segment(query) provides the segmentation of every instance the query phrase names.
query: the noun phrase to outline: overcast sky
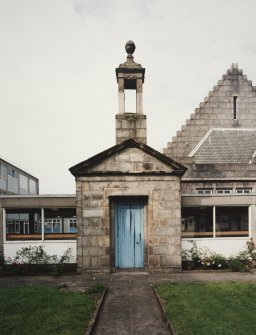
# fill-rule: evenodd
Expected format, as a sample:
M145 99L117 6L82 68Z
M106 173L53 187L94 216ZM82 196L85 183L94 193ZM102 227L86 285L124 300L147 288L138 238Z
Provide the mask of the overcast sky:
M127 58L124 47L127 40L131 39L136 43L135 61L142 64L146 69L144 89L144 112L147 116L148 128L148 144L157 150L161 151L204 99L233 62L238 64L256 86L256 0L250 0L103 0L0 0L0 149L0 156L12 162L28 171L40 180L40 193L75 193L75 180L68 170L72 166L110 147L115 145L115 115L118 111L115 68Z

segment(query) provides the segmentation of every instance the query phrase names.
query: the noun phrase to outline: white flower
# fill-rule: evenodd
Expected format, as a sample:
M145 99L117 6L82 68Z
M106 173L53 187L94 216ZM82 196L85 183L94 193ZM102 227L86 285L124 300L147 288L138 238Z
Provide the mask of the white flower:
M208 263L207 262L207 266L210 266L212 264Z
M221 267L221 264L218 264L218 267Z

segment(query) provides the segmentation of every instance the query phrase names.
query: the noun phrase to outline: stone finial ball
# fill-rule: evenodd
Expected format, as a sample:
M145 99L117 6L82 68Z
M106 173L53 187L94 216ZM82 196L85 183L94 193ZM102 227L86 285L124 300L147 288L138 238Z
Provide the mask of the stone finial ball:
M136 48L135 43L131 40L130 40L126 42L125 49L128 55L129 54L133 54Z

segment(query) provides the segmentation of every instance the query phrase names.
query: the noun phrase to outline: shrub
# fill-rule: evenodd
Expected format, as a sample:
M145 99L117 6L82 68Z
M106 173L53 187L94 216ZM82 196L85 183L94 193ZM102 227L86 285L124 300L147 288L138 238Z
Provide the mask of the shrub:
M20 275L43 274L51 274L58 275L66 273L73 273L77 271L76 263L72 263L73 257L71 254L72 250L69 248L59 257L56 255L50 255L45 251L43 246L31 246L27 247L24 247L16 252L14 259L9 258L5 259L4 264L1 269L1 273L5 275Z
M185 268L190 270L192 269L196 269L201 267L201 253L198 248L196 244L196 242L192 242L192 246L191 249L182 251L182 262Z
M10 259L7 260L7 263L11 263L10 262L18 264L48 264L67 263L71 261L72 257L71 252L71 248L68 248L59 259L57 255L48 255L46 251L44 250L44 246L40 245L41 246L34 246L24 247L16 252L16 255L13 261Z
M208 248L197 248L196 242L192 242L192 247L188 250L184 250L182 253L182 263L183 269L189 270L200 269L215 269L213 270L229 269L232 271L237 271L241 272L250 271L256 266L256 244L252 238L246 244L246 249L238 253L237 255L229 257L228 258L222 255L211 252Z
M98 282L96 282L92 284L86 291L86 293L91 294L95 294L102 293L104 291L105 287L102 283Z
M245 261L238 256L233 256L228 259L228 268L233 271L236 272L245 272L250 270L250 266L249 268Z

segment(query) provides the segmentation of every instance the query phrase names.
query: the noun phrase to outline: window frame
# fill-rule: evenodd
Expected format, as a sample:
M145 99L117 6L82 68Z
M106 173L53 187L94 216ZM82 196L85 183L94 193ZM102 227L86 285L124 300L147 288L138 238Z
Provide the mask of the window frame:
M251 237L251 205L243 205L237 206L225 205L221 205L223 206L218 205L218 206L203 206L205 207L211 208L212 207L213 213L212 217L213 223L212 228L213 226L213 233L212 237L206 236L205 238L203 235L199 237L192 237L182 236L183 233L182 228L182 222L181 225L181 238L185 240L189 240L200 239L198 240L207 239L221 239L225 238L232 239L237 238L242 239ZM248 235L244 236L218 236L220 232L216 230L216 208L225 208L223 207L234 208L243 207L247 208L247 212L248 228L247 233L248 231ZM182 208L198 208L203 207L201 206L182 206ZM183 219L181 216L181 223ZM239 232L239 230L236 231Z

